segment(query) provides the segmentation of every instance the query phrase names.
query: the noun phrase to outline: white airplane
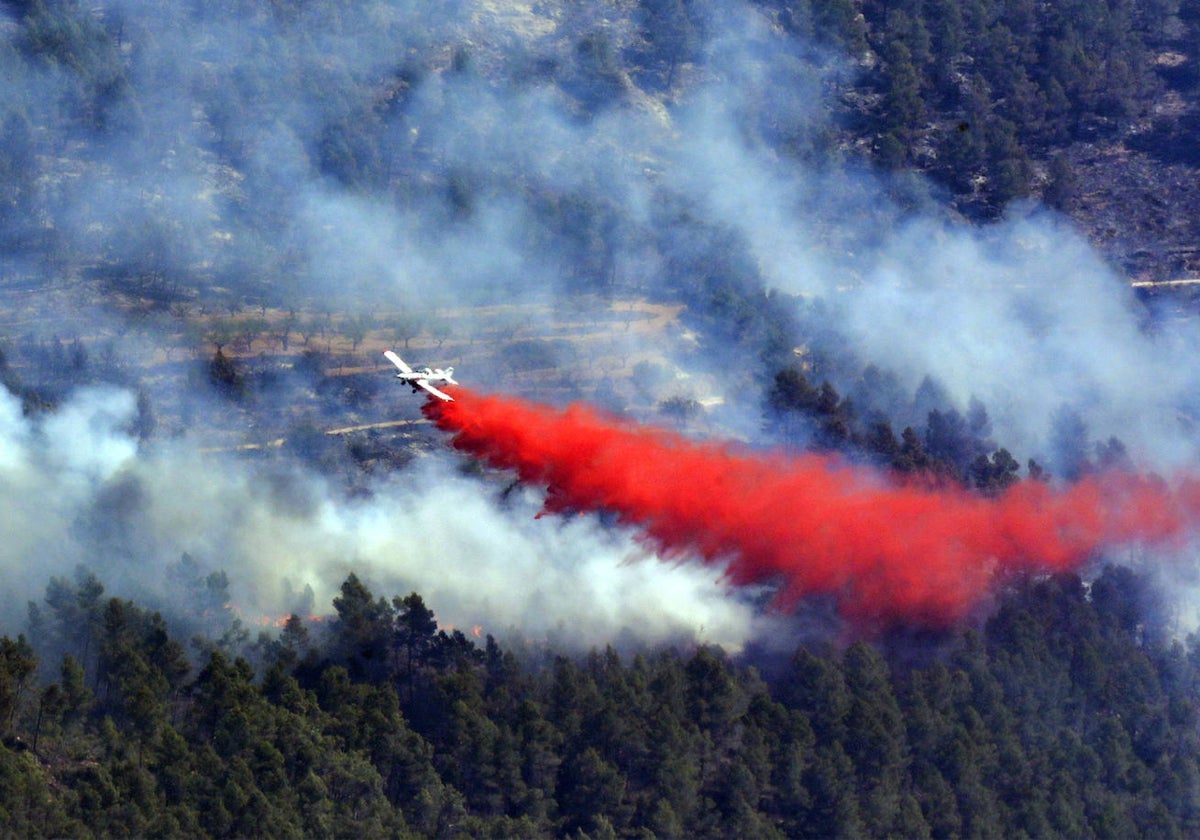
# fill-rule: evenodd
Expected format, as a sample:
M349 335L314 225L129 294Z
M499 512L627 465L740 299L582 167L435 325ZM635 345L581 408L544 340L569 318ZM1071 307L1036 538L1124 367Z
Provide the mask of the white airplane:
M445 369L426 367L420 370L414 370L390 349L384 351L383 355L401 371L396 377L402 379L411 384L414 394L420 388L445 401L453 401L452 397L433 386L431 382L445 382L449 384L459 384L452 378L453 366Z

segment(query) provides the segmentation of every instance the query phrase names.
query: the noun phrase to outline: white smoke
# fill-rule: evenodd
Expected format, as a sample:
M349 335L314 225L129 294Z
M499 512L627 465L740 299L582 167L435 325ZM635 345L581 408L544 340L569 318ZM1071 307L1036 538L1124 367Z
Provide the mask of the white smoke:
M644 642L697 639L739 648L753 632L753 609L727 592L716 569L663 563L648 555L624 532L601 528L594 519L535 519L539 502L519 493L500 503L495 486L455 476L451 457L427 457L418 467L382 480L366 498L347 498L322 478L281 458L271 462L239 461L218 453L203 454L186 441L167 442L142 452L126 429L135 414L130 394L106 387L76 392L56 413L33 420L22 417L17 399L0 392L0 509L4 514L0 567L8 583L0 613L13 621L29 598L37 602L50 575L68 575L80 563L95 573L114 595L150 595L154 603L180 606L168 572L185 552L209 569L226 571L234 604L248 619L280 616L293 608L296 592L311 586L318 610L327 613L340 584L352 570L383 596L419 591L444 625L480 627L502 639L518 633L529 641L552 636L558 644L581 647L629 638Z
M961 407L974 395L989 407L998 438L1017 451L1041 456L1055 410L1066 404L1080 413L1096 438L1121 437L1139 463L1152 467L1175 466L1196 456L1195 441L1185 438L1177 414L1189 401L1197 383L1195 372L1180 361L1191 355L1177 336L1146 334L1131 291L1068 225L1044 213L1017 216L983 232L924 222L895 231L861 288L847 294L846 333L869 359L885 359L913 379L921 370L938 378Z
M89 559L90 552L76 530L80 515L93 504L96 490L112 480L136 451L136 444L117 428L131 417L135 401L128 395L110 388L82 391L77 400L38 424L23 417L20 401L5 389L0 389L0 487L0 531L5 535L0 545L0 567L6 579L5 603L0 608L0 615L11 621L20 615L26 599L36 595L55 571L64 571Z

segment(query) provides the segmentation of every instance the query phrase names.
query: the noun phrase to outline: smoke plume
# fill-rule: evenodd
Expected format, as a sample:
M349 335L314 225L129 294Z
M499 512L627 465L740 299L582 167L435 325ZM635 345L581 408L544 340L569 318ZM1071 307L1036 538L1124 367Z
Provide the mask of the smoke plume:
M758 631L752 605L729 595L710 570L640 562L645 553L626 533L581 520L550 528L534 520L537 501L515 491L499 502L494 488L456 474L448 457L423 458L409 470L380 478L362 498L347 498L322 477L293 463L240 460L221 453L203 453L186 437L141 449L127 428L135 413L134 396L114 387L80 389L53 415L26 418L16 397L0 388L0 528L6 536L0 551L0 626L19 628L27 600L39 601L51 574L68 578L79 565L97 574L111 595L132 598L185 624L198 607L180 574L192 566L201 577L215 571L227 575L230 599L248 625L296 612L326 612L342 581L353 571L381 597L420 591L444 625L477 626L501 639L551 640L562 648L585 647L603 639L618 643L700 639L737 648Z
M64 402L56 418L25 417L7 393L0 394L1 617L14 622L51 575L88 563L116 595L173 594L166 570L184 554L229 573L232 593L261 613L295 608L292 593L310 585L323 608L349 570L363 575L380 595L419 590L445 621L539 634L564 626L589 645L631 630L650 640L689 634L733 645L754 633L751 606L715 583L712 568L625 561L642 553L626 532L583 517L551 527L531 520L541 501L530 491L497 502L492 487L456 474L442 458L370 482L369 492L349 499L333 478L282 453L243 461L201 449L278 437L304 411L316 430L351 425L350 409L304 381L285 345L256 361L279 390L235 410L171 366L182 355L210 356L207 328L255 310L274 326L293 307L299 326L382 309L375 339L397 340L403 319L453 307L453 329L436 365L480 344L463 381L504 383L508 338L477 310L537 302L544 335L559 335L578 293L685 304L681 349L630 330L612 332L618 373L645 359L693 376L682 396L724 406L723 429L753 442L762 434L758 382L726 383L730 362L754 366L765 343L790 362L799 343L841 393L918 430L926 418L911 394L931 375L957 410L981 400L997 443L1066 475L1055 446L1054 417L1077 417L1076 449L1117 434L1135 461L1165 470L1198 460L1197 334L1190 319L1148 330L1128 288L1065 220L1026 207L983 229L967 225L858 166L842 151L830 112L857 64L788 35L769 5L703 0L685 4L695 30L671 75L656 86L626 72L645 40L629 4L603 2L506 4L379 0L356 4L98 2L0 5L0 171L7 172L0 254L7 318L0 347L25 384ZM551 489L550 507L606 508L640 529L668 555L695 552L726 567L731 581L783 581L782 600L829 591L848 613L945 617L966 610L1002 569L1028 563L1069 566L1116 539L1172 540L1187 519L1186 494L1127 477L1059 492L1029 484L996 501L908 486L816 456L787 462L640 432L633 437L713 471L710 484L679 481L652 516L645 494L669 487L666 462L627 459L624 489L578 486L598 468L558 455L517 470ZM38 351L75 338L90 352L92 373L121 387L80 390ZM126 429L135 388L154 403L159 437L142 446ZM502 435L532 443L512 457L550 451L522 427L480 433L480 453L500 464ZM463 420L462 445L484 419L481 401L465 393L440 421ZM886 369L900 397L855 380L868 363ZM808 318L795 334L758 317L766 310ZM1158 517L1136 528L1124 521L1142 508ZM897 589L881 607L869 589ZM550 357L569 343L537 343ZM157 303L127 309L109 299Z
M951 486L904 482L821 455L788 456L739 451L718 444L691 442L669 431L610 420L579 404L560 410L499 396L484 396L459 388L452 403L431 399L424 410L440 427L453 435L453 446L496 467L515 471L521 481L546 488L546 512L605 511L640 530L652 547L668 558L698 557L724 565L726 577L736 585L778 584L777 605L790 608L807 595L833 595L847 619L869 624L909 620L938 626L964 618L1006 572L1071 571L1107 547L1129 542L1160 544L1181 540L1200 514L1200 482L1186 477L1173 485L1127 473L1096 475L1061 489L1033 480L1018 484L992 499Z

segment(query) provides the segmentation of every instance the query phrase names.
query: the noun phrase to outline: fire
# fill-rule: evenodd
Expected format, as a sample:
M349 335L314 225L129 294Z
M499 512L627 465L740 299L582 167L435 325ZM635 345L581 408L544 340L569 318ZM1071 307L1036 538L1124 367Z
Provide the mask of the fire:
M477 639L482 638L483 633L483 629L482 625L471 625L470 632L471 636ZM448 623L441 626L442 631L448 634L452 634L456 631L457 627L454 623Z

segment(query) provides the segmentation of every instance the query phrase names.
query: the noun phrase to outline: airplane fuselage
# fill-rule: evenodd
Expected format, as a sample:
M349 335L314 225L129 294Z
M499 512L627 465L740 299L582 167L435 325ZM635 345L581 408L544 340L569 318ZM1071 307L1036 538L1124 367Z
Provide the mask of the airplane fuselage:
M433 381L444 381L456 384L451 377L451 373L438 368L435 369L425 368L424 369L410 372L402 372L397 374L397 378L412 381L418 380Z
M414 370L391 350L385 350L384 355L400 371L396 376L411 385L414 393L421 389L444 401L453 401L453 398L433 386L431 382L443 382L453 385L459 384L453 379L453 366L445 369L427 367L420 370Z

